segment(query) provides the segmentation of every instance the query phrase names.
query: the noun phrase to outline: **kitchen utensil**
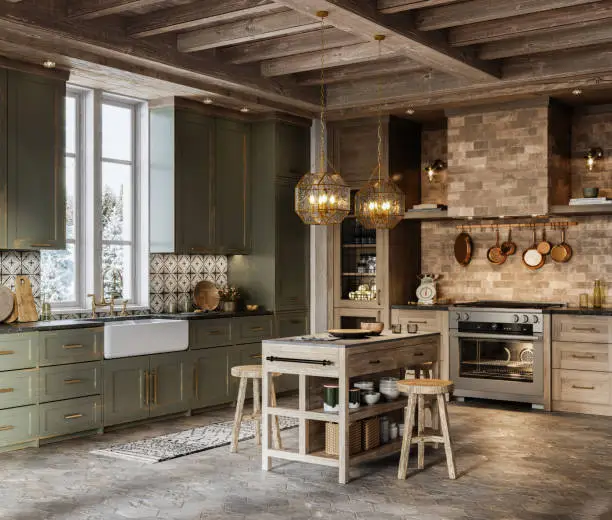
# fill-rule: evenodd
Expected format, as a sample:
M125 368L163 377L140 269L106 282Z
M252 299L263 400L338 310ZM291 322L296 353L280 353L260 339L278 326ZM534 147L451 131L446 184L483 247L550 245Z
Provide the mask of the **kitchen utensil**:
M373 392L367 392L364 396L365 402L369 405L373 405L377 403L380 399L381 394L379 392L375 392L371 391Z
M456 238L454 246L454 250L455 258L458 263L463 266L467 266L470 262L472 257L473 247L472 239L469 234L465 232L461 232Z
M536 236L535 227L533 233L533 242L531 246L523 252L522 259L523 263L528 269L533 270L539 269L543 266L545 261L545 257L537 250Z
M544 255L548 255L550 252L552 248L552 244L546 239L546 229L544 228L542 232L542 239L537 245L537 250L540 254Z
M330 384L331 385L324 385L324 412L338 413L339 409L339 386Z
M25 276L16 276L15 286L16 284L16 298L18 309L18 322L31 322L38 321L38 315L32 293L31 283L29 277Z
M331 329L326 331L333 336L338 338L349 339L359 339L364 338L372 334L370 331L358 329Z
M361 390L358 388L353 388L349 390L349 409L356 409L360 407L361 397Z
M384 323L380 322L363 322L360 324L360 328L364 330L369 331L371 335L380 335L382 332L384 328Z
M218 290L214 283L210 281L201 281L196 284L193 293L193 301L195 306L203 310L213 310L218 307L220 299Z
M496 244L487 250L487 258L489 262L494 264L499 265L503 264L506 260L506 256L504 255L500 246L499 237L499 228L496 231Z
M16 297L16 293L12 292L14 300L14 304L13 309L11 314L7 319L6 317L5 323L14 323L18 318L18 306Z
M0 322L4 321L12 315L15 304L15 298L12 292L8 287L4 286L0 286Z
M501 244L501 249L503 254L507 257L515 254L517 249L517 245L512 239L512 230L510 227L508 234L508 239Z
M550 254L553 260L557 262L564 263L570 260L572 256L573 252L571 246L565 242L565 228L561 228L561 242L553 247Z

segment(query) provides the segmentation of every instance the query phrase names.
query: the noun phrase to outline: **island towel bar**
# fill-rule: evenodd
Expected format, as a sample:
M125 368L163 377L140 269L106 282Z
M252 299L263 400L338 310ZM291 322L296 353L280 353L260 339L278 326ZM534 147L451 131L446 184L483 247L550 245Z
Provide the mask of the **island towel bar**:
M313 364L326 366L335 364L329 360L313 360L293 358L278 357L270 356L265 358L267 359L265 360L273 362L275 361L284 362L291 362L309 364Z

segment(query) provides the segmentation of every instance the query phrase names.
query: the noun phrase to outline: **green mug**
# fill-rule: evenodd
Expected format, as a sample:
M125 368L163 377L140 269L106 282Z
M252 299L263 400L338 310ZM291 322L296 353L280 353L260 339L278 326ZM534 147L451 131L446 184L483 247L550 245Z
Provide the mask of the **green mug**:
M324 412L339 412L339 385L324 385Z
M349 390L349 409L355 409L360 407L361 394L361 390L358 388L353 388Z

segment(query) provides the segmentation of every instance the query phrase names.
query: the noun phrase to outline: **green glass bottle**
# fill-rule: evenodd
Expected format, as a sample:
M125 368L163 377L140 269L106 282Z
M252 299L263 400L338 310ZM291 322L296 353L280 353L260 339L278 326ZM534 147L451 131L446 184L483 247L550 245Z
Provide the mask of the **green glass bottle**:
M603 292L600 280L595 280L594 284L593 295L593 307L596 308L601 308L602 306L602 300Z

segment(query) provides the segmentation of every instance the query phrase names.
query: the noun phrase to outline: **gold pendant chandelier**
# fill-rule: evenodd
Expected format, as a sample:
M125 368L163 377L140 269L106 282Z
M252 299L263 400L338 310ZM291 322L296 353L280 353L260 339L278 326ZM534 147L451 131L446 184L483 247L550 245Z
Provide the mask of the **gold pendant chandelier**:
M320 139L320 152L319 171L305 174L298 183L295 189L295 211L305 224L312 225L331 225L341 223L350 211L350 190L338 172L334 171L333 166L331 172L327 172L327 165L325 147L326 142L325 113L326 106L325 99L324 66L325 43L324 38L324 20L328 15L328 11L318 11L317 15L321 20L321 92Z
M368 182L355 196L355 213L357 218L366 229L392 229L404 218L405 210L405 194L389 176L383 172L382 163L382 115L380 106L378 116L377 147L377 164ZM381 54L381 42L385 39L385 35L375 35L375 39L379 46L379 59ZM378 85L379 98L380 96L380 79Z

